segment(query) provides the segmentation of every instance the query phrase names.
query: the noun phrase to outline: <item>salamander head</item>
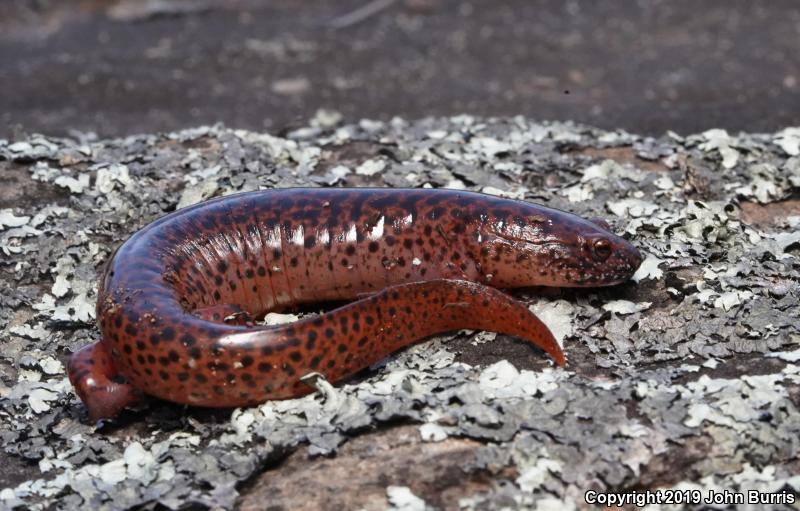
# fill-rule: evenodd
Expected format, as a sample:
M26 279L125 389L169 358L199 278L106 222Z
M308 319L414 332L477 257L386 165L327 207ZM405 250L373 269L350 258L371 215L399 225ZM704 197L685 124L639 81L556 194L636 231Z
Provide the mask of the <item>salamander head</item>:
M492 285L500 287L550 286L559 287L589 287L614 285L626 281L635 273L642 261L642 255L632 244L610 231L607 223L596 219L588 220L565 212L528 204L521 214L497 216L487 224L486 236L482 244L480 263L484 274L488 276Z
M585 287L614 285L629 280L642 263L642 254L632 244L601 225L591 222L591 227L584 230L570 243L565 241L562 252L552 264L559 269L554 276L562 281L558 286L571 287Z

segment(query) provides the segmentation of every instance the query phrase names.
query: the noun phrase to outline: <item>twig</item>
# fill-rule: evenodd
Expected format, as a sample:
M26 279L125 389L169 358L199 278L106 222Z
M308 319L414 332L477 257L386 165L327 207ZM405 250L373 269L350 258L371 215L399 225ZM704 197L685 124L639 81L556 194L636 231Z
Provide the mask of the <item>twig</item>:
M374 0L348 13L333 19L327 23L328 26L337 30L357 24L378 13L394 4L396 0Z

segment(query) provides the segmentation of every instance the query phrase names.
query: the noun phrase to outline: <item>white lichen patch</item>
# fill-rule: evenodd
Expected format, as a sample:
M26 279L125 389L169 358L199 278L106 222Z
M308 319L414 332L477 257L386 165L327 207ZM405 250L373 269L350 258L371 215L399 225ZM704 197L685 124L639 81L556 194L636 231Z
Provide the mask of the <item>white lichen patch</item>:
M7 208L0 210L0 229L3 229L7 227L20 227L27 224L30 221L31 217L27 216L15 216L12 209Z
M574 305L564 300L550 301L541 300L528 308L535 314L546 324L558 343L563 347L565 338L572 334L574 326Z
M387 495L390 505L390 509L394 511L428 511L430 508L426 504L424 500L413 494L410 488L403 486L389 486L386 490Z
M386 162L381 159L371 159L364 162L357 167L355 171L356 174L367 176L372 176L379 173L384 170L386 166Z
M653 304L650 302L635 303L627 300L615 300L607 302L603 305L602 309L622 315L632 314L636 312L640 312L648 309Z
M264 325L277 325L289 323L298 320L299 316L295 314L284 314L271 312L265 315L263 322Z
M645 279L659 279L663 276L663 272L658 266L665 261L651 254L648 254L632 277L635 282L639 282Z
M447 438L447 433L445 429L441 426L437 424L431 423L427 423L420 426L419 431L421 437L423 441L430 442L438 442L443 440Z
M800 155L800 127L790 127L784 129L775 135L774 141L784 152L790 156L796 156Z

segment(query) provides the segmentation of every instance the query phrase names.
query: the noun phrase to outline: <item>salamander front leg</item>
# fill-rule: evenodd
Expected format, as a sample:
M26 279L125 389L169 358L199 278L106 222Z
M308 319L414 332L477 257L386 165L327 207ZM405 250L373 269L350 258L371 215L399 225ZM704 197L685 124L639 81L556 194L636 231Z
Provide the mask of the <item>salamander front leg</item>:
M93 343L82 348L73 354L68 365L68 376L79 397L88 409L89 416L92 421L114 417L124 408L137 402L140 398L140 393L119 374L104 344L100 343Z

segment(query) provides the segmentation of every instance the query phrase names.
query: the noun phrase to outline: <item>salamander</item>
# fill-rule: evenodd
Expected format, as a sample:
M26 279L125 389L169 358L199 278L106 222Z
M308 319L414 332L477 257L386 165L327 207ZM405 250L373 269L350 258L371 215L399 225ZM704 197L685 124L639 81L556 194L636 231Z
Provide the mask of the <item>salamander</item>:
M96 314L102 339L73 353L67 374L93 420L112 417L145 394L174 402L205 407L251 406L268 400L296 397L312 391L302 377L317 372L332 382L338 382L403 347L434 334L461 329L487 330L515 336L543 349L559 366L565 363L564 353L546 326L525 305L501 290L533 286L586 287L614 285L629 279L643 260L635 246L609 230L608 224L531 203L472 192L445 189L297 188L240 193L206 201L168 214L136 232L114 252L99 282ZM303 303L351 301L320 315L281 325L255 324L268 312L294 308Z

